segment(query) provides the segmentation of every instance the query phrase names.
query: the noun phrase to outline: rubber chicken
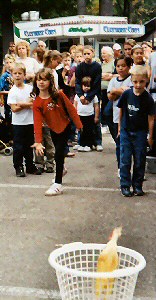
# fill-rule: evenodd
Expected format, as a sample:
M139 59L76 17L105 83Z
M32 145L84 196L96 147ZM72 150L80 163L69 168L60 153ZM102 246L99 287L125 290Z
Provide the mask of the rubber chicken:
M119 259L117 251L117 241L121 234L122 229L123 228L119 227L114 229L111 237L105 248L101 253L98 259L97 266L97 272L111 272L117 269L118 269L119 263ZM96 299L100 299L101 300L104 295L104 300L107 300L108 298L107 296L111 294L113 289L115 279L113 278L105 278L103 279L100 278L96 279Z

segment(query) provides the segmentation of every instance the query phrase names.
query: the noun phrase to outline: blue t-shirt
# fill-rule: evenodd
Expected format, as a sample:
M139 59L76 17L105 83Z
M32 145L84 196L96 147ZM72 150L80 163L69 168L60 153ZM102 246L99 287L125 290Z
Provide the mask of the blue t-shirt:
M154 115L155 110L154 109L154 101L151 95L145 90L142 94L138 96L134 94L133 89L133 88L127 90L123 93L119 99L118 106L117 104L118 107L123 109L123 114L121 124L121 128L125 128L126 130L134 132L136 131L143 130L147 131L148 129L148 115Z
M10 89L10 80L9 80L12 76L7 70L0 78L0 91L9 91Z

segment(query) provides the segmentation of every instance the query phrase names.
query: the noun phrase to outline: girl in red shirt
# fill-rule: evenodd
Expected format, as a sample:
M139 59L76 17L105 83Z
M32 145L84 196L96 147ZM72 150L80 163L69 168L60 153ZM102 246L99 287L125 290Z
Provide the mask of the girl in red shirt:
M65 146L67 141L70 128L70 118L72 119L76 126L79 131L82 127L82 124L76 110L72 104L63 92L59 91L55 88L54 77L51 70L48 68L43 68L36 74L34 83L34 87L33 91L36 96L33 107L34 118L35 143L32 147L36 148L36 155L44 155L44 148L42 144L42 124L44 120L50 129L52 140L54 144L55 148L55 152L56 172L55 182L45 193L46 196L58 195L63 193L62 182L62 177L64 165L64 152Z

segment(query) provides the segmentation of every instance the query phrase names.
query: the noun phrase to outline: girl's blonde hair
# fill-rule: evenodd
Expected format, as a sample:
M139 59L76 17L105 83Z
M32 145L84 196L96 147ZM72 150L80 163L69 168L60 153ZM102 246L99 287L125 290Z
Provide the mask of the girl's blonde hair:
M18 69L23 70L21 71L25 74L23 75L26 75L26 68L24 64L22 63L17 63L15 62L13 66L12 71L14 71L14 69Z
M60 59L60 63L62 59L61 54L59 51L55 50L48 50L50 51L46 51L43 58L44 67L47 68L49 68L51 63L51 59L52 60Z
M55 83L53 74L51 69L49 68L43 68L39 70L36 74L34 80L34 84L32 93L33 93L37 96L38 96L40 92L38 87L37 86L37 80L40 79L44 79L44 78L48 80L49 82L50 80L50 84L48 90L48 91L52 99L52 102L55 104L57 104L58 100L59 93L55 86Z
M130 72L132 76L135 75L141 75L147 78L148 78L148 72L145 66L140 65L136 65L138 66L133 67L131 71Z
M30 57L30 45L27 41L21 40L23 41L18 41L20 42L16 43L16 47L15 49L17 56L18 54L18 47L22 45L26 47L27 51L27 57Z

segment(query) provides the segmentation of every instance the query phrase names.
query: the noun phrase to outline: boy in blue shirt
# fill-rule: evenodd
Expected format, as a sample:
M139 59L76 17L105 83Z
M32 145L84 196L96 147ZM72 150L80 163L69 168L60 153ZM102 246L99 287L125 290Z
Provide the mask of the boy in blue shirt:
M127 197L131 197L133 194L137 196L143 196L144 194L142 187L144 178L146 158L146 150L147 134L149 130L148 144L152 147L153 140L154 114L154 101L150 94L145 90L148 79L147 69L143 66L137 66L131 71L132 78L133 88L126 90L119 99L118 106L120 109L120 117L118 134L120 134L120 180L121 192L123 196ZM131 169L132 155L134 160L132 179L131 176ZM129 190L132 184L133 189L133 193Z

